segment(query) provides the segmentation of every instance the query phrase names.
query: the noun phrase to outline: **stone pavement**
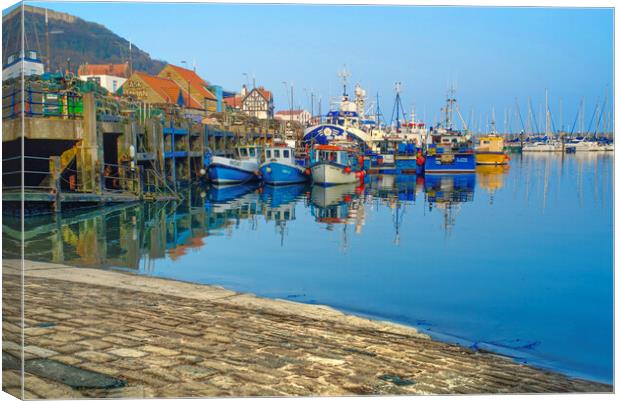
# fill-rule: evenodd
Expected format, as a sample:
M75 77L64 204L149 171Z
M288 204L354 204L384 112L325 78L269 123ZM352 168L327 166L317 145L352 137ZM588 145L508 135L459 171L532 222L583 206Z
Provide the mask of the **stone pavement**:
M575 379L518 364L506 358L432 340L408 327L349 316L326 307L260 298L219 288L109 271L78 268L26 261L24 297L25 317L25 370L23 395L20 384L20 280L18 262L4 260L3 268L3 390L21 398L150 397L330 395L499 393L612 392L612 386Z

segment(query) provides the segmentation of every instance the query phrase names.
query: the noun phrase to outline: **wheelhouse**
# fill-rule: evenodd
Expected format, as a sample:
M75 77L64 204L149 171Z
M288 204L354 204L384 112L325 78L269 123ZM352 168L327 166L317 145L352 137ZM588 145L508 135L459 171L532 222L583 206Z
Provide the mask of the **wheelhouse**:
M350 165L354 164L354 152L344 149L338 146L328 145L321 145L315 147L315 162L329 162L338 164L343 165Z
M258 145L244 145L237 147L237 155L240 160L253 160L257 159L260 155L261 149Z
M288 147L269 147L264 150L264 159L267 161L283 161L293 163L295 162L295 151Z

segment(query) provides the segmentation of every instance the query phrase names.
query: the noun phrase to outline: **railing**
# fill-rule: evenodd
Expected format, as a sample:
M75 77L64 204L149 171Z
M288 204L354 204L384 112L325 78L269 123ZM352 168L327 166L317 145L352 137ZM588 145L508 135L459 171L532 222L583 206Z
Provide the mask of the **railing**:
M25 156L16 156L2 159L3 167L2 177L3 179L3 190L8 191L23 190L29 192L33 191L46 192L53 192L57 190L50 167L50 159L45 157Z
M158 174L156 170L152 169L144 169L144 175L143 192L146 199L159 195L165 195L173 197L178 197L178 194L167 184L165 179Z
M136 166L132 167L127 165L121 165L109 163L104 163L103 167L104 167L102 178L103 178L103 189L108 192L125 193L131 193L137 195L141 194L142 190L140 178L140 169Z
M71 164L62 165L60 156L45 157L27 156L17 156L3 159L3 190L12 191L24 189L25 192L40 192L56 194L63 193L91 193L98 194L102 192L111 193L141 195L142 191L140 169L136 166L121 165L108 163L103 164L103 172L100 176L101 180L91 180L87 183L80 180L81 175L77 169L70 168ZM96 182L100 182L100 186L96 186Z
M81 95L75 92L69 91L56 91L40 90L27 87L22 92L21 88L13 87L11 91L2 96L2 113L3 119L11 119L23 115L29 117L59 117L67 119L73 119L82 118L83 114L83 104Z

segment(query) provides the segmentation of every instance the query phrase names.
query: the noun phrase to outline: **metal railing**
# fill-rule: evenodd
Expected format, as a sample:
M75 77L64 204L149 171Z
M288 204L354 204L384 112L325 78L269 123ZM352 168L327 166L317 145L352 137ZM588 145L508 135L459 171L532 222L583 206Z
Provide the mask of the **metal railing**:
M6 191L12 191L24 189L26 191L55 192L57 188L54 182L53 174L50 168L50 158L31 156L17 156L2 159L3 167L2 175L3 181L2 189Z
M3 119L11 119L23 115L27 117L59 117L69 119L83 118L83 104L81 95L72 91L56 91L40 90L29 87L26 87L23 92L20 88L13 87L8 93L3 94L2 99L2 115Z

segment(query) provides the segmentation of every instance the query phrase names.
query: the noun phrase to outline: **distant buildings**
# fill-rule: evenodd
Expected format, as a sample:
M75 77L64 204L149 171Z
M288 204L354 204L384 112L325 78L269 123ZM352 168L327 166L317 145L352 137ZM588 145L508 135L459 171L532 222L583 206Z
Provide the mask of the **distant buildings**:
M306 110L283 110L275 113L275 119L283 121L292 121L297 122L304 125L310 122L311 118L312 118L311 113Z
M270 119L274 117L274 110L273 97L272 93L261 86L248 91L247 85L243 85L241 92L238 94L224 98L224 102L228 109L241 111L250 116L262 119Z
M252 89L243 100L242 105L242 111L243 111L250 116L262 119L269 119L273 118L274 106L272 93L261 86L257 88Z
M44 65L36 51L27 51L22 55L16 53L8 56L7 62L3 67L2 80L5 80L20 77L22 68L25 76L36 75L42 75L44 72Z
M191 97L195 99L202 104L204 109L209 112L216 112L218 109L218 103L217 98L208 88L208 83L206 82L200 77L194 71L170 64L168 64L159 72L158 77L167 78L175 82L180 87L189 93Z
M93 81L95 82L112 93L116 93L120 87L124 84L130 74L129 66L126 62L122 64L84 64L79 67L78 74L81 81Z

